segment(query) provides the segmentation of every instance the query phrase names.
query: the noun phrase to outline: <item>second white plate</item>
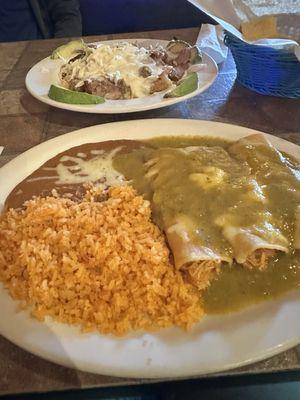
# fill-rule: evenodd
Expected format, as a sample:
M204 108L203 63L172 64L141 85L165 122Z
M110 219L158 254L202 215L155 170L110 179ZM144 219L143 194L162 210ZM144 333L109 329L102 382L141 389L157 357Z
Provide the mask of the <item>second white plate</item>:
M164 92L141 98L126 100L106 100L104 104L90 105L80 105L63 103L52 100L48 97L48 92L51 84L58 84L58 70L61 64L60 60L52 60L48 57L39 62L31 68L26 77L25 83L28 90L34 97L43 102L52 106L73 111L91 113L124 113L141 111L164 107L180 102L195 96L204 91L213 83L218 73L218 67L212 58L203 52L203 63L201 69L198 73L198 89L188 95L176 98L163 99ZM136 43L136 42L145 47L158 45L166 46L168 42L164 40L144 39L126 39L127 42ZM105 44L113 44L121 41L120 40L105 41Z

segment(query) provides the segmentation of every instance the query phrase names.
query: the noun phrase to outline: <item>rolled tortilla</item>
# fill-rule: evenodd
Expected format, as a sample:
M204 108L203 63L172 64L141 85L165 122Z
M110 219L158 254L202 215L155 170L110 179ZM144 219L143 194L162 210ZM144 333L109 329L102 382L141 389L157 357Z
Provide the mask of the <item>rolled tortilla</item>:
M195 232L196 228L195 224L186 216L182 215L177 215L174 219L173 223L169 222L165 222L165 233L174 258L174 263L177 268L185 272L186 278L199 289L204 289L208 286L215 275L219 272L220 266L223 261L226 262L231 263L232 261L231 257L219 252L216 249L204 246L204 240L200 243L199 238L193 238L193 232Z
M208 191L214 190L217 186L221 185L226 173L225 169L230 170L230 156L221 148L194 147L185 149L171 148L164 148L154 151L150 160L146 163L147 171L146 175L153 191L152 206L155 219L164 231L173 255L175 267L183 271L187 279L200 289L207 287L219 270L222 262L232 263L231 251L230 247L224 238L218 226L212 223L208 198ZM216 159L220 161L222 168L215 163Z
M257 268L262 270L267 267L269 259L278 251L288 252L289 242L278 225L270 207L268 199L265 194L264 186L260 185L248 164L242 159L237 163L227 154L216 152L216 160L212 160L215 166L209 165L209 160L198 156L199 152L203 152L203 148L191 147L183 150L187 153L207 164L202 165L202 169L206 174L192 173L190 176L201 185L203 189L209 190L212 194L208 201L208 207L214 223L221 228L222 233L231 246L233 257L237 262L249 268Z
M263 270L267 267L269 258L273 256L277 250L278 251L288 252L288 240L282 235L280 231L270 224L264 229L261 225L259 234L255 231L255 227L243 227L233 226L229 224L226 224L223 229L223 234L232 245L234 257L237 262L251 269L255 268Z
M243 138L231 145L228 150L231 155L242 161L247 162L251 169L251 172L260 186L265 188L264 193L267 203L269 213L272 215L273 224L288 240L288 247L298 249L299 247L299 213L300 195L300 167L298 162L286 156L273 146L263 134L255 134Z

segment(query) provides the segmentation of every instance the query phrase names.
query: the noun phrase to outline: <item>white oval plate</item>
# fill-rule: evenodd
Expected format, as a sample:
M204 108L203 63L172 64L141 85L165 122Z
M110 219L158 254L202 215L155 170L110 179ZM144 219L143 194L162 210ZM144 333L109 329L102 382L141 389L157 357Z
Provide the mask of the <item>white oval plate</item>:
M184 377L220 371L241 366L269 357L300 343L300 291L294 291L274 301L265 302L236 313L218 316L209 316L198 323L190 333L176 328L167 329L154 334L146 333L133 335L123 338L117 338L96 333L82 334L77 327L55 322L49 319L42 323L31 318L27 312L16 312L16 304L4 289L0 286L0 333L14 343L32 353L62 365L90 372L125 377L153 378ZM0 203L4 201L13 187L49 159L58 153L80 144L115 139L140 139L168 135L207 135L235 139L257 132L243 127L206 121L171 119L150 119L106 124L83 129L63 135L38 145L19 156L0 169ZM300 147L273 136L267 135L273 144L280 149L300 159Z
M48 57L39 62L31 68L26 77L25 83L28 90L31 94L39 100L52 106L68 110L90 113L122 113L142 111L168 106L185 100L195 96L207 89L214 81L218 73L218 67L211 57L203 52L203 65L198 73L198 89L188 95L176 98L163 99L163 97L166 91L142 98L127 100L106 100L104 104L90 105L80 105L63 103L52 100L48 97L48 92L51 84L58 84L58 71L61 65L61 60L52 60ZM145 39L126 39L126 41L131 43L136 42L146 47L152 44L153 46L159 44L163 46L167 45L168 41L163 40ZM103 41L104 44L111 44L120 42L120 40Z

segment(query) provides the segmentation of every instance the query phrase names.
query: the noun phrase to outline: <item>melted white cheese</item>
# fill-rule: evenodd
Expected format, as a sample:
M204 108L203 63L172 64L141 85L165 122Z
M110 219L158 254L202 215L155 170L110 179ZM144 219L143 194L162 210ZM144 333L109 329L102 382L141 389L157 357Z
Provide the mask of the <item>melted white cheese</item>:
M203 172L193 173L189 175L189 179L197 184L205 190L206 190L219 186L224 183L224 180L227 174L226 175L225 171L219 168L211 166L206 166L208 167L203 167Z
M101 44L95 49L91 49L92 53L85 59L79 59L70 64L64 65L64 71L66 71L71 79L75 78L79 79L77 86L80 86L86 79L98 79L102 77L108 77L115 81L123 78L127 86L130 86L133 97L141 97L149 95L151 84L159 75L162 71L161 67L157 66L153 59L149 55L148 50L143 47L139 48L127 42L124 42L114 46L110 45ZM146 65L152 70L152 76L145 78L139 75L139 68Z
M58 176L57 184L79 184L87 182L98 182L103 183L108 186L114 186L123 184L125 182L125 178L113 168L113 158L116 153L120 151L121 147L119 147L109 152L103 152L88 160L84 159L81 157L63 156L55 169ZM66 163L72 161L73 165L66 165Z

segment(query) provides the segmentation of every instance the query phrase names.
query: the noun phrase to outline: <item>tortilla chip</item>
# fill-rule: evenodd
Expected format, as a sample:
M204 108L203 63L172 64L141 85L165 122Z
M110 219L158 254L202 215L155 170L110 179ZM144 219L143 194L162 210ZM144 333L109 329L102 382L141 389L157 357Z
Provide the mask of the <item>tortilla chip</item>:
M265 16L256 18L248 22L242 23L240 29L246 41L253 41L264 38L278 38L283 36L278 33L277 27L277 18L274 16Z

